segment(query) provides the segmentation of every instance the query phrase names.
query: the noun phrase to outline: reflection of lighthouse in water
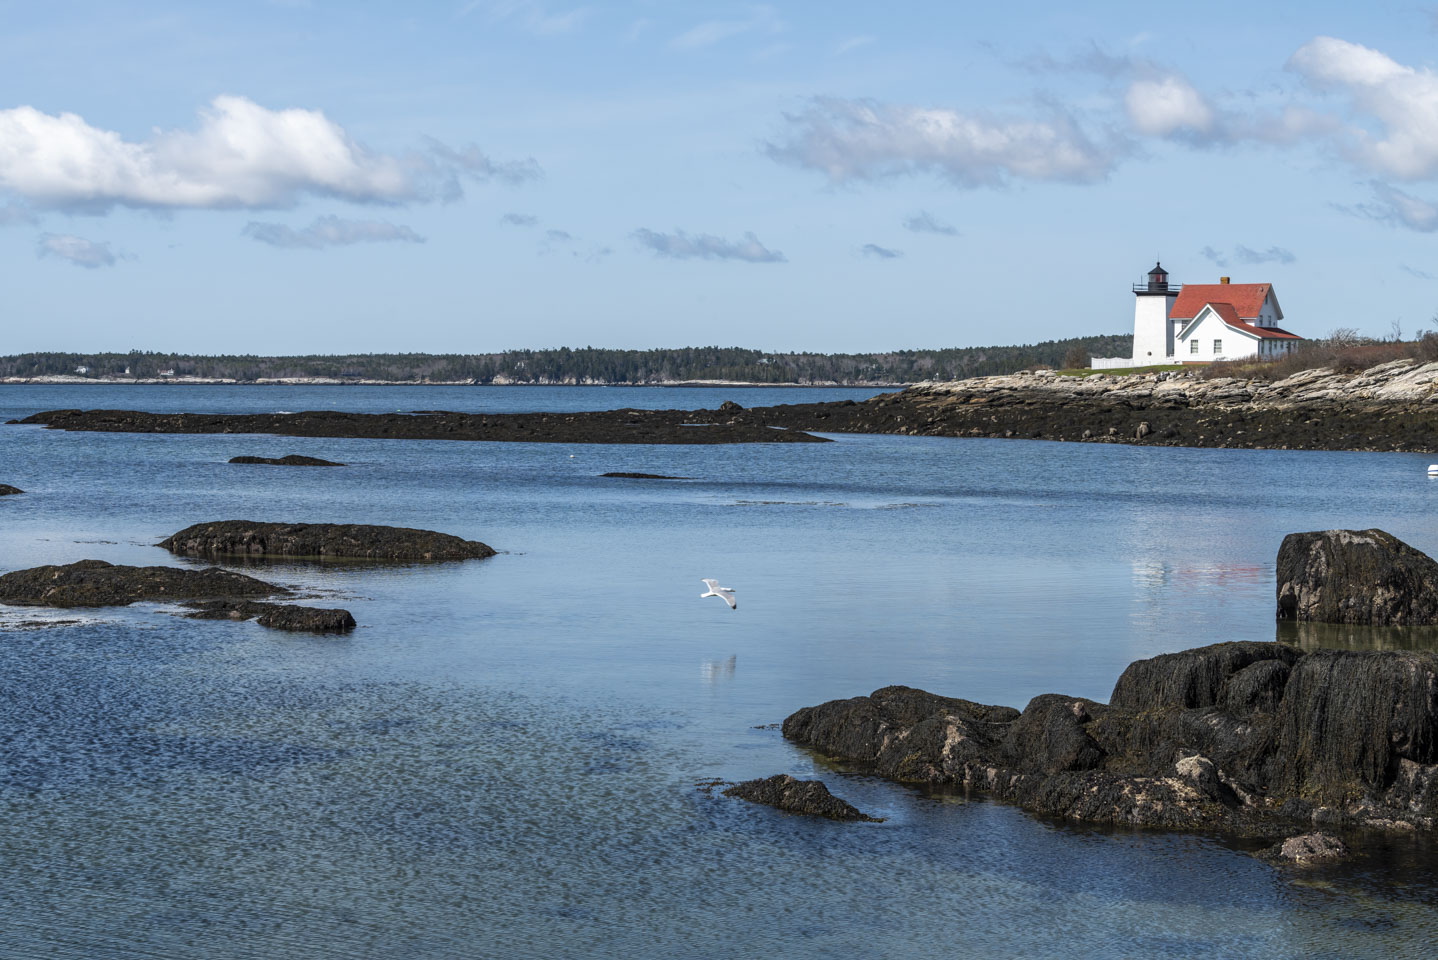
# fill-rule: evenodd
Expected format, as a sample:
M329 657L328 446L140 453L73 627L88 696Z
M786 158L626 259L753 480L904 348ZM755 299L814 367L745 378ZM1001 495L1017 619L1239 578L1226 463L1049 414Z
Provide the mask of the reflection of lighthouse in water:
M703 661L701 665L701 675L703 680L708 683L714 683L733 678L735 673L737 655L732 655L724 660Z
M1263 564L1185 561L1181 562L1151 558L1136 558L1131 563L1134 602L1138 605L1134 617L1156 626L1161 615L1173 615L1182 607L1194 605L1207 609L1233 602L1248 602L1271 588L1275 574L1273 564Z

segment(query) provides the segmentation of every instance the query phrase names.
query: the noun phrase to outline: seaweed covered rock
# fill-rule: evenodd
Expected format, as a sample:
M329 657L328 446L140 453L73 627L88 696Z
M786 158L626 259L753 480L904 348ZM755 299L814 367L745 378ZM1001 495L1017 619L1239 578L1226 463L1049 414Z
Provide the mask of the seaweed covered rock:
M885 687L870 695L803 708L783 721L784 737L894 780L954 785L980 790L1044 814L1089 821L1171 828L1219 828L1268 837L1296 822L1430 829L1438 822L1438 654L1406 651L1317 651L1310 653L1274 643L1225 643L1134 662L1119 677L1109 704L1051 694L1035 697L1022 712L900 687Z
M486 544L432 531L364 524L277 523L235 520L194 524L157 544L177 555L192 557L219 557L234 556L254 558L279 557L294 559L398 561L436 561L491 557L496 552Z
M261 626L284 630L330 633L335 632L346 632L355 628L356 623L349 611L335 608L320 608L245 600L217 600L188 604L194 611L186 616L198 619L219 619L242 620L256 619Z
M1277 559L1277 615L1279 619L1374 625L1417 625L1438 624L1438 562L1381 529L1358 530L1335 530L1289 534L1282 542Z
M801 781L789 775L779 775L742 782L723 791L724 795L774 807L789 812L843 821L883 822L882 818L875 818L861 812L845 801L832 795L824 784L818 780Z
M236 464L334 467L345 466L346 464L303 455L292 454L277 458L271 458L245 455L231 458L228 463Z
M24 491L16 487L6 484L0 484L0 496L23 494Z
M180 601L196 599L265 597L290 594L289 590L248 576L216 568L194 569L159 566L140 567L117 565L98 560L84 560L66 565L50 565L16 571L0 576L0 604L60 607L92 607L126 605L141 601Z
M1324 832L1317 832L1290 837L1256 854L1262 859L1277 863L1287 863L1302 866L1346 858L1349 854L1349 849L1340 839Z

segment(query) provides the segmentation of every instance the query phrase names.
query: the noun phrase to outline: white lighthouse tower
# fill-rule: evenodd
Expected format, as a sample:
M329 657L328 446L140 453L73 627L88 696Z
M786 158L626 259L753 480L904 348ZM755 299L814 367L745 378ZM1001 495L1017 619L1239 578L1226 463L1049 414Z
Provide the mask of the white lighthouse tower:
M1174 356L1175 331L1170 317L1180 290L1178 286L1170 287L1167 273L1158 262L1148 273L1147 284L1134 285L1135 298L1134 348L1133 363L1135 367L1171 363Z

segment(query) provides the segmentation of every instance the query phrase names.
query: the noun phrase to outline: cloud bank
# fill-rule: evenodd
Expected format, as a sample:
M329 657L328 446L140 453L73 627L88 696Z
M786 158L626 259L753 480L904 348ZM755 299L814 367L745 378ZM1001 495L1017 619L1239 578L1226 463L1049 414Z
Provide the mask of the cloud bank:
M270 110L241 96L217 96L200 115L197 129L160 131L144 142L125 141L118 133L98 128L72 112L53 116L27 106L0 110L0 189L15 193L37 207L102 212L116 206L157 209L204 208L283 208L308 197L336 198L358 203L397 204L457 199L464 180L520 182L540 175L533 160L512 164L496 163L472 146L458 151L431 140L426 151L394 156L363 147L320 111L300 109Z
M425 243L425 239L406 226L372 220L347 220L332 216L325 216L317 219L307 227L297 230L282 224L250 221L241 232L253 239L272 246L291 249L318 249L362 243L389 242Z
M741 241L733 241L706 234L691 235L680 229L672 233L661 233L642 228L635 231L632 236L640 245L653 251L659 256L678 259L730 260L754 263L780 263L788 261L782 252L766 248L752 232L745 233Z

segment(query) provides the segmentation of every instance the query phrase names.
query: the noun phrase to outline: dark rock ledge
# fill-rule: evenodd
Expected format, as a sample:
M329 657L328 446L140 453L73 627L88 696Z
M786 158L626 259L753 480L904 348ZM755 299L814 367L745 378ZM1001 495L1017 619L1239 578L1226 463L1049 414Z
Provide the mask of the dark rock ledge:
M192 617L241 620L258 617L260 625L277 629L336 633L354 628L356 622L347 610L323 609L257 601L251 598L292 595L289 589L216 567L199 570L161 566L139 567L116 565L97 560L85 560L67 565L52 565L16 571L0 576L0 603L20 606L75 607L123 606L142 601L176 602L193 609Z
M621 409L601 412L482 414L431 411L423 413L366 414L331 411L315 411L284 414L215 414L98 410L61 410L38 413L19 422L64 430L182 434L270 434L301 437L345 437L583 444L652 444L823 443L829 440L742 412L732 416L729 412Z
M723 795L773 807L787 812L821 817L842 821L883 822L883 818L875 818L861 812L845 801L832 795L824 784L817 780L801 781L789 775L780 774L765 778L741 782L723 791Z
M186 616L198 619L219 619L242 620L257 619L259 625L276 629L327 633L346 632L355 628L356 623L349 611L335 608L319 608L245 600L213 600L189 604L193 611Z
M246 455L233 457L227 462L235 464L335 467L345 466L346 464L303 455L292 454L277 458L272 458Z
M143 567L116 565L97 560L85 560L66 565L52 565L16 571L0 576L0 603L20 606L75 607L123 606L142 601L176 602L192 608L190 616L211 619L258 619L260 625L277 629L325 632L352 630L356 622L347 610L323 609L256 601L252 598L292 595L289 589L219 568L191 569L159 566Z
M157 544L180 557L280 557L298 559L392 561L442 561L492 557L496 552L486 544L432 531L364 524L278 523L233 520L194 524Z
M291 594L288 589L237 573L216 568L195 569L163 566L142 567L115 565L99 560L83 560L66 565L50 565L16 571L0 576L0 603L23 606L74 607L120 606L142 601L180 601L225 598L255 598Z
M24 491L16 487L6 484L0 484L0 496L22 494Z
M1275 643L1240 642L1219 644L1134 662L1120 676L1108 704L1054 694L1035 697L1022 712L895 686L861 697L803 708L784 720L783 735L790 740L893 780L978 790L1044 815L1101 823L1175 829L1215 829L1273 839L1306 825L1431 830L1438 815L1438 653L1303 651Z

